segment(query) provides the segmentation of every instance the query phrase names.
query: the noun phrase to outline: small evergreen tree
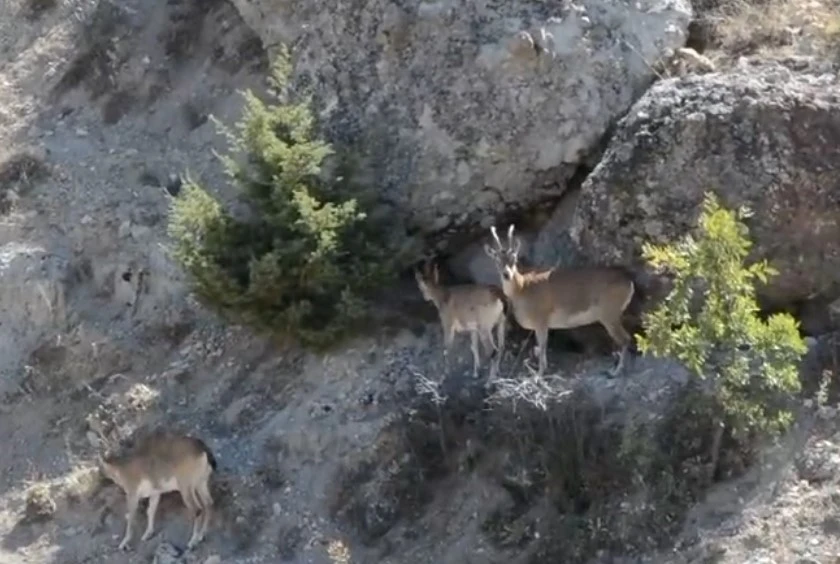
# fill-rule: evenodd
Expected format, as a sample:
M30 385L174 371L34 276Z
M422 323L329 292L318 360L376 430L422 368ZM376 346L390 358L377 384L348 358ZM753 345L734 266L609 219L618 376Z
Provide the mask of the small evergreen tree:
M229 316L318 348L334 343L367 317L369 300L395 273L406 251L404 233L392 225L369 219L363 209L371 196L338 175L326 179L321 170L322 162L334 152L328 144L314 137L314 121L308 99L296 104L288 101L285 93L290 70L289 55L284 49L273 65L270 81L277 103L266 104L249 90L244 92L245 107L242 119L231 129L213 119L230 144L227 154L219 156L227 174L251 212L247 219L234 218L206 191L188 176L182 191L172 202L168 230L174 243L173 254L191 277L194 291L203 302Z
M644 354L679 359L699 378L712 377L718 435L713 442L713 451L719 448L723 425L729 427L737 437L753 431L782 432L791 421L791 414L786 405L791 396L799 391L798 365L807 348L799 333L797 320L787 314L774 314L763 320L759 315L755 287L756 282L766 283L769 277L777 273L764 260L746 267L745 262L751 247L747 226L741 221L750 214L745 208L735 212L722 208L714 194L706 193L696 238L690 235L673 244L664 246L644 244L643 257L655 268L670 271L675 277L673 288L665 300L643 318L644 335L636 336L639 347Z

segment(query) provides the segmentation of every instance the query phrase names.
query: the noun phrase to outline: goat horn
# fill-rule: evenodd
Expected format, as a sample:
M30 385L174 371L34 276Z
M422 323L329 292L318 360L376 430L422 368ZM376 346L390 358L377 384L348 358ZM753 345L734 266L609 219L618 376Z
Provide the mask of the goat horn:
M496 226L494 225L492 226L491 227L491 232L494 239L499 249L503 249L504 248L501 242L497 233Z
M514 224L509 225L508 236L508 243L510 247L513 247L514 242L513 238L514 234Z

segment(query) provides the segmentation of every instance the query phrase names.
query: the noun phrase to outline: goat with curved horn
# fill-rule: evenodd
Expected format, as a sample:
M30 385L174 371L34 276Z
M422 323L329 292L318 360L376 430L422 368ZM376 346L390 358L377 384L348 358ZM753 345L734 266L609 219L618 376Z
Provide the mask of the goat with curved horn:
M623 371L625 359L632 337L623 327L622 316L634 295L635 285L631 274L622 267L598 266L571 268L560 267L536 269L525 272L521 271L518 263L521 242L514 235L514 224L508 228L508 247L501 244L495 225L489 228L497 248L485 245L484 250L493 261L502 279L502 288L511 305L514 317L523 328L534 331L536 337L539 360L538 374L542 375L548 366L546 348L549 329L567 329L598 322L606 329L612 339L620 348L619 360L609 375L614 376Z

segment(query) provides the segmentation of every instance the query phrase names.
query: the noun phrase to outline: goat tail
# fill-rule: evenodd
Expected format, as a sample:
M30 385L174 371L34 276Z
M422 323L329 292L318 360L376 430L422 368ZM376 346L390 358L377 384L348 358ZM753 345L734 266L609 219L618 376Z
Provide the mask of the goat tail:
M200 439L195 439L198 445L201 450L205 455L207 459L208 463L213 471L216 471L217 467L217 461L209 446Z

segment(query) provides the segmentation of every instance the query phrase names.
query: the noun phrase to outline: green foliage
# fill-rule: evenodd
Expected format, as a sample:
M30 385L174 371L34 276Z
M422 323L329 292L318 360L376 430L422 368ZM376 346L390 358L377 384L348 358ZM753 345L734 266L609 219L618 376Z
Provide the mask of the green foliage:
M699 378L713 377L715 396L725 422L737 433L761 430L776 432L783 430L792 419L784 405L787 398L799 391L798 365L807 348L799 333L797 320L787 314L775 314L764 320L759 315L755 289L756 282L766 283L769 277L777 273L764 261L745 266L751 246L746 225L741 220L749 215L745 208L735 212L722 208L713 194L708 193L704 200L697 237L687 236L680 241L667 246L643 245L643 256L655 268L669 271L675 276L674 287L666 299L643 318L644 335L636 336L642 353L679 359Z
M371 220L364 210L374 198L344 177L322 173L323 161L334 153L331 146L314 136L315 121L308 101L290 103L284 95L290 70L289 56L284 50L273 66L270 82L275 103L265 103L249 90L244 92L245 106L242 119L231 128L213 120L229 142L228 154L218 155L232 184L236 187L249 212L248 218L234 218L217 200L188 176L182 191L172 202L168 227L174 255L192 279L194 292L204 303L236 319L317 348L331 345L367 319L369 301L395 273L407 251L404 233L381 220Z

